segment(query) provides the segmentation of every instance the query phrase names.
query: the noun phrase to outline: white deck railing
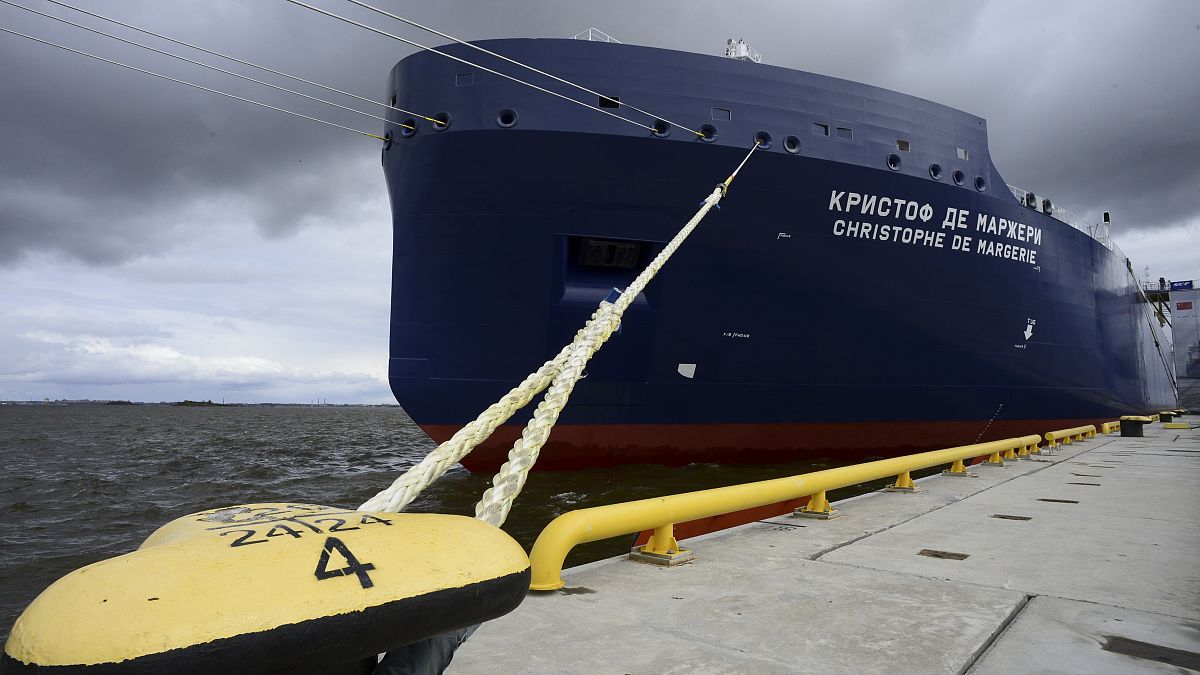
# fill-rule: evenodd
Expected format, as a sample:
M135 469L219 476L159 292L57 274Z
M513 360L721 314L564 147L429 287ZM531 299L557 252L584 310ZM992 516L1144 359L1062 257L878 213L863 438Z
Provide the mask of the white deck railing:
M1069 225L1093 238L1111 250L1120 252L1102 227L1095 224L1089 224L1077 215L1051 201L1052 206L1050 216ZM1027 204L1026 197L1030 192L1010 184L1006 186L1022 205ZM1041 212L1041 200L1045 197L1038 197L1037 211Z

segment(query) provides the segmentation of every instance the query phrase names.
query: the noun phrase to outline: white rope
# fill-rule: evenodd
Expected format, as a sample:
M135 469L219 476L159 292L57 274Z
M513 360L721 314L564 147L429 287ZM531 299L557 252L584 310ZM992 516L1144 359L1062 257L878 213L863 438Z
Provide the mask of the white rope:
M569 351L568 345L553 359L548 361L481 414L474 420L466 425L393 482L390 486L373 497L358 508L363 511L402 511L427 487L443 475L447 470L464 457L475 447L489 437L493 431L531 401L535 395L547 387L564 362Z
M335 107L408 129L414 129L414 127L340 104L283 87L175 54L141 43L123 38L101 30L89 27L30 8L8 0L0 0L1 3L68 25L118 41L227 75Z
M425 489L488 437L491 433L548 386L549 390L517 442L509 453L509 457L476 507L476 517L498 527L504 522L556 420L588 361L619 326L622 315L712 208L723 198L729 185L758 146L758 141L725 182L719 184L705 200L699 210L620 296L615 303L604 301L566 347L504 396L380 492L359 507L362 511L401 511Z
M573 343L564 347L555 358L548 361L488 408L398 478L392 484L359 507L362 511L402 511L424 490L492 434L495 430L548 386L566 363ZM594 315L577 334L576 338L594 323Z
M476 518L498 527L504 523L515 499L519 494L573 388L580 378L588 361L619 326L622 315L714 206L725 196L727 188L761 143L757 141L732 174L705 199L699 210L620 296L615 303L603 302L571 344L565 365L555 376L545 396L535 410L534 415L509 453L509 459L493 478L493 486L486 491L476 506Z
M134 71L230 98L289 115L323 124L372 138L384 141L389 140L382 136L325 120L281 108L268 104L171 77L79 50L2 27L0 31L28 39L33 41Z
M564 100L590 109L655 133L654 128L553 91L447 53L394 34L348 18L344 16L328 11L299 0L284 0L290 3L310 10L323 15L369 31L439 55L523 85Z
M609 99L610 97L576 83L477 45L409 19L376 7L360 0L346 0L353 4L402 22L413 27L426 31L489 55L567 85L602 98ZM659 119L701 137L705 137L703 133L637 107L625 101L620 101L620 105L626 107L655 119Z
M349 92L247 61L152 31L122 22L112 18L80 8L58 0L45 0L51 3L116 25L214 56L312 86L343 95L432 122L439 122L435 119Z

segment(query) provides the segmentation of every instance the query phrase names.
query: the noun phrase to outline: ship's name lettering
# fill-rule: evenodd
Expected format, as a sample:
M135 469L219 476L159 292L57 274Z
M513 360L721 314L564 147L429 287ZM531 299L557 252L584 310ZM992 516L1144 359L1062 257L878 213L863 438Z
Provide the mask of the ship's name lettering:
M1042 242L1042 229L1024 223L983 213L973 213L967 209L947 207L939 228L936 220L930 223L935 210L931 205L895 197L887 197L834 189L831 193L828 210L837 214L868 215L899 221L910 221L912 225L839 218L834 219L832 233L836 236L926 247L1000 258L1027 263L1037 268L1037 248ZM1025 246L994 238L996 237L1019 242ZM967 234L973 222L974 232Z
M874 215L914 221L919 219L927 223L933 216L933 207L928 204L921 204L915 201L892 197L885 197L854 192L832 190L829 210L846 213L856 212L862 215Z
M1003 236L1015 240L1040 245L1042 240L1042 229L1019 222L980 213L976 214L975 231L990 234ZM942 225L942 229L967 229L971 214L970 210L948 207Z
M976 252L980 254L994 256L1032 264L1036 264L1037 251L1024 247L996 241L981 239L977 241Z
M945 233L926 230L922 228L869 223L869 222L838 219L834 221L833 231L835 235L915 245L923 245L938 248L944 248L945 242Z

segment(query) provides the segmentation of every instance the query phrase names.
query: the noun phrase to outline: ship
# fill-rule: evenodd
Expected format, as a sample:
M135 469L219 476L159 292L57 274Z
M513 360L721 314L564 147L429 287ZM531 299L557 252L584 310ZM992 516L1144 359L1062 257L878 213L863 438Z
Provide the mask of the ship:
M573 469L624 464L760 463L898 455L1104 421L1176 407L1176 393L1169 344L1127 258L1111 240L1108 221L1088 226L1043 196L1008 186L991 159L985 119L937 103L863 83L765 64L732 39L724 57L594 40L513 38L474 43L599 92L585 103L634 120L631 104L660 116L641 129L483 70L512 71L511 65L457 43L440 49L475 66L423 50L399 61L388 75L387 96L393 107L431 112L435 124L394 111L382 158L394 222L389 381L397 402L434 441L442 442L566 345L606 295L624 288L694 213L698 203L758 143L720 210L710 214L622 318L621 330L592 359L541 454L538 469ZM471 472L499 467L532 409L532 403L462 461ZM580 99L585 96L557 81L529 76L539 87Z

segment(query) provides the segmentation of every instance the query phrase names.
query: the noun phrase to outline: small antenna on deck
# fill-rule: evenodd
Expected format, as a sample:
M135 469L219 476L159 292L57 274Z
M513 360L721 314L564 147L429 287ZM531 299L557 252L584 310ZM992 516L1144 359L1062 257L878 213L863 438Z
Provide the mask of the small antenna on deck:
M621 42L603 31L593 27L589 27L585 31L575 34L572 39L591 41L595 41L622 44Z

